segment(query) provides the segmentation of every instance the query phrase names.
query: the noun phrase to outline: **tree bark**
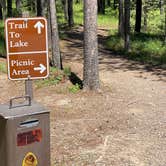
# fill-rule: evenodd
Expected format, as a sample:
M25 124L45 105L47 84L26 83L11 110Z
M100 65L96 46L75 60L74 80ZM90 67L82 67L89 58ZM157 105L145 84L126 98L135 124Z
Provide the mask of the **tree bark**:
M7 17L6 4L6 0L0 0L0 2L2 9L2 17L5 21L6 15Z
M165 44L166 42L166 2L164 2L164 19L165 17L164 22L164 32Z
M48 47L50 51L52 49L51 44L52 46L52 41L51 37L52 39L51 34L52 36L51 31L51 19L49 7L48 8L47 10L48 12L47 20L48 24L48 31L47 29L48 33L47 31L48 37Z
M72 27L74 24L73 9L73 0L68 0L68 23L69 27Z
M124 0L119 0L119 18L118 31L119 35L123 38L124 38L124 11L123 6L124 8L123 1Z
M117 4L116 0L113 0L113 6L116 11L117 5Z
M97 0L98 4L98 13L103 14L105 14L105 0Z
M138 34L141 30L141 25L142 11L142 0L136 0L136 15L135 22L136 20L135 25L135 32L138 32Z
M0 3L0 20L3 20L3 14L2 9L2 5Z
M68 21L68 0L62 0L62 2L64 13L64 17L65 21Z
M107 2L107 6L109 6L110 8L111 4L110 0L105 1Z
M126 51L129 51L130 45L130 0L125 0L124 6L125 8L124 19L125 17L124 26L124 30L125 38L124 47Z
M21 7L21 3L22 5L21 0L16 0L16 8L18 11Z
M160 0L160 14L163 15L164 13L164 0Z
M18 13L18 16L22 16L22 11L21 4L22 6L21 0L16 0L16 9Z
M50 0L49 3L50 16L51 22L50 20L51 26L51 32L52 48L52 62L53 66L57 67L58 69L62 69L61 57L59 43L59 38L58 27L57 22L56 11L55 0Z
M37 0L37 16L45 16L45 0Z
M148 13L148 9L146 5L146 3L143 7L143 14L144 12L143 19L143 27L145 33L147 30L147 25Z
M12 0L7 0L7 15L8 17L12 17Z
M99 78L98 59L98 50L97 31L97 1L95 0L84 0L84 62L83 81L83 85L84 89L93 90L98 90L99 88Z

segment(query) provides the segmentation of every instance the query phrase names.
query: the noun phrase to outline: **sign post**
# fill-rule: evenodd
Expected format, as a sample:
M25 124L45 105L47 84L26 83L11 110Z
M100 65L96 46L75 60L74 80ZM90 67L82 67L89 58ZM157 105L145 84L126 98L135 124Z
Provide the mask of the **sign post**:
M49 111L45 110L42 106L34 102L30 102L33 96L32 81L34 79L41 79L46 78L49 74L48 52L47 33L47 20L41 17L36 18L15 18L7 19L5 23L6 45L7 54L8 70L8 76L10 80L25 80L25 92L27 96L17 97L10 99L10 105L0 105L0 128L2 132L0 139L0 145L1 166L35 166L39 165L48 166L50 165L50 144L49 115ZM26 102L21 103L19 102L13 102L18 99L30 99Z
M37 17L35 18L15 18L7 19L5 23L6 39L7 58L8 64L8 76L10 80L22 80L46 78L47 77L49 73L48 56L48 49L47 26L47 22L45 18L41 17Z
M47 26L47 22L45 18L41 17L37 17L35 18L11 18L6 20L5 24L6 46L7 53L8 71L8 78L11 80L25 80L25 94L31 96L29 97L33 98L32 79L39 79L46 78L49 74L48 51L48 47Z

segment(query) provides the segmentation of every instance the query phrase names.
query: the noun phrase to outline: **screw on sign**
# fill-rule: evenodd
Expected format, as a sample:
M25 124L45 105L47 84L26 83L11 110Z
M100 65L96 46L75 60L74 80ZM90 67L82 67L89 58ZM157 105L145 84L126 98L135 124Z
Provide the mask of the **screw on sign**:
M47 26L47 22L45 18L41 17L37 17L35 18L11 18L7 19L5 23L6 47L7 51L8 69L8 75L9 79L13 80L30 79L34 79L45 78L47 77L49 73L48 52L48 47Z

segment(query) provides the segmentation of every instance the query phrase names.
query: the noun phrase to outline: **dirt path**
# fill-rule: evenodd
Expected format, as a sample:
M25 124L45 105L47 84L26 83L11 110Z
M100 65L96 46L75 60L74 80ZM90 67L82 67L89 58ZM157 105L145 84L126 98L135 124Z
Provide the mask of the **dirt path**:
M76 94L67 93L63 91L65 84L38 89L35 89L35 99L43 104L51 110L51 160L53 166L140 166L166 166L166 76L166 71L157 68L153 69L135 62L124 59L118 56L113 55L110 51L104 49L101 43L99 47L100 71L100 77L103 90L101 93L90 93L80 92ZM73 33L69 33L67 38L61 42L61 44L65 65L70 66L73 72L82 78L82 37L79 30ZM16 91L23 94L23 86L21 82L13 83L7 81L4 74L0 78L1 88L0 102L2 103L7 101L9 97L15 94ZM100 33L106 34L101 29Z

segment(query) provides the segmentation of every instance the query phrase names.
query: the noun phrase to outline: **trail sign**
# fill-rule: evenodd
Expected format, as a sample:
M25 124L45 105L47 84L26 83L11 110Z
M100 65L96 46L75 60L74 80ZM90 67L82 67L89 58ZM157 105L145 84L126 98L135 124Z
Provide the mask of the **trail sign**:
M5 25L6 45L7 54L8 68L8 75L9 79L13 80L32 79L46 78L47 77L49 73L48 54L48 47L47 26L47 22L45 18L41 17L37 17L33 18L10 18L5 21Z

